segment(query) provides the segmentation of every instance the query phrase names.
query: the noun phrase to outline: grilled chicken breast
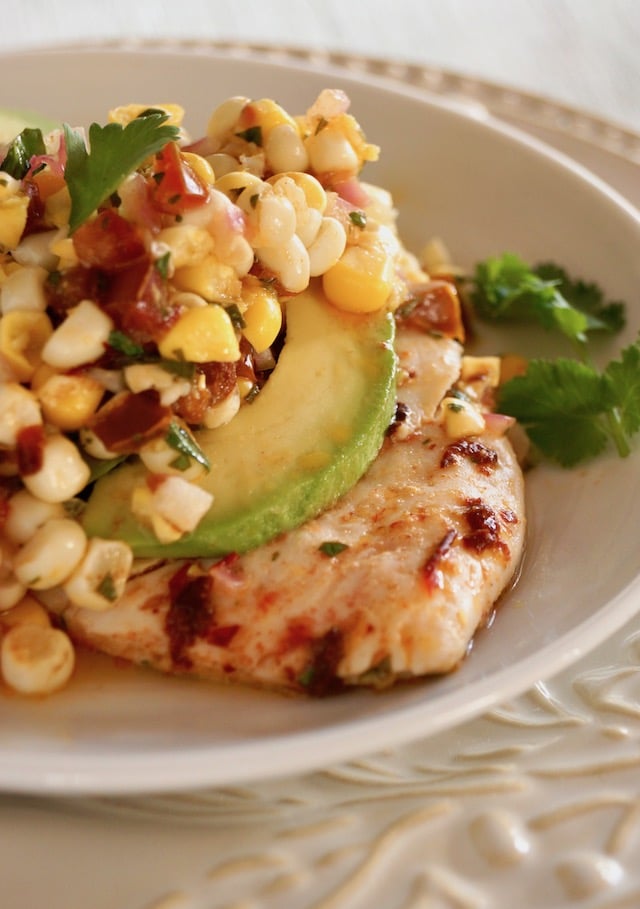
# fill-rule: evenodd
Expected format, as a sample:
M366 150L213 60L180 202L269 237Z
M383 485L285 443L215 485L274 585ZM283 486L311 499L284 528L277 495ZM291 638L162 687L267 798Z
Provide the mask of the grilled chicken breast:
M144 566L130 580L124 597L111 609L101 613L75 607L65 608L64 617L72 639L104 652L169 673L182 673L323 695L351 685L385 685L399 679L453 670L464 657L474 634L514 575L521 557L525 532L523 477L507 438L486 433L455 440L446 434L439 402L458 377L462 347L454 340L433 337L404 327L398 333L396 344L402 378L398 395L402 420L393 425L375 462L359 483L333 507L315 519L253 551L212 564L201 561L170 562Z

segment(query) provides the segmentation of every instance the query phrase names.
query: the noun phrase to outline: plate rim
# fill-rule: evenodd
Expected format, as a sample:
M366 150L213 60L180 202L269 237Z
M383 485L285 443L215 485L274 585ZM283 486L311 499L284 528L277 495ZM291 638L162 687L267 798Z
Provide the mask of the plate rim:
M99 758L93 769L78 770L78 755L61 755L57 765L42 775L42 768L20 758L8 763L20 763L12 776L4 755L0 754L0 790L33 794L101 795L150 793L168 789L175 792L201 786L272 779L295 773L312 771L362 754L362 748L349 745L342 734L345 724L351 731L367 733L367 754L387 743L390 727L396 729L392 740L396 746L454 727L505 700L498 683L516 671L521 682L508 688L511 696L519 695L539 679L540 673L532 665L540 660L537 652L519 662L516 668L508 667L475 684L477 689L488 688L471 708L461 705L445 718L443 709L438 712L436 721L430 718L429 729L416 731L409 720L424 711L421 704L406 706L393 715L336 723L327 728L300 733L286 733L260 740L259 745L276 763L262 766L260 774L238 770L245 764L245 753L256 748L256 742L208 746L194 750L190 760L181 753L181 767L189 766L189 772L181 771L181 779L176 781L171 771L175 768L175 749L159 755L109 756L106 760L112 778L106 786ZM115 52L183 53L195 46L226 60L226 49L242 50L248 46L233 42L169 41L109 41L29 49L1 54L2 58L90 51L97 48ZM578 162L520 129L498 119L490 111L491 121L487 124L542 151L546 156L569 165L624 209L640 224L640 212L621 194ZM545 655L554 654L553 671L544 679L552 677L591 651L604 639L592 631L586 643L580 638L581 646L566 647L565 637L544 648ZM616 621L609 624L604 637L608 638L638 612L632 601L640 583L639 574L606 605L615 605ZM471 116L469 105L457 105L454 99L386 76L374 75L402 94L409 87L424 100L441 100L447 109ZM221 764L234 763L234 774L212 772L211 755L223 753ZM322 757L315 762L308 757L308 743L322 741ZM271 53L282 54L282 48L250 45L253 56L260 47ZM119 763L136 766L133 777L127 777ZM458 692L444 694L440 703L459 698ZM295 759L290 752L300 748L307 757ZM585 630L594 623L594 616L577 626ZM288 66L296 66L301 57L283 59ZM362 75L349 69L343 75L356 79ZM259 55L251 58L263 63L274 62ZM282 762L282 748L289 751L287 763ZM330 65L333 71L341 67L333 60ZM635 137L640 145L640 135L629 133ZM596 124L607 122L594 118Z

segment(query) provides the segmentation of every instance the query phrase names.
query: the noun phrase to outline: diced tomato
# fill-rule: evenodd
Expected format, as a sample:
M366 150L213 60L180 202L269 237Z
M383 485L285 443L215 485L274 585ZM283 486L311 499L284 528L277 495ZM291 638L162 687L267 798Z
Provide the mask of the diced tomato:
M111 272L126 268L147 258L147 253L141 233L137 227L120 215L113 209L106 209L98 213L96 217L82 224L73 235L74 248L82 265L89 267L97 267Z
M145 344L158 341L178 318L181 311L168 303L167 287L166 282L152 261L147 259L117 273L111 283L105 305L106 310L116 322L118 327L138 343Z
M152 198L156 206L165 213L178 214L183 210L195 208L205 203L208 197L208 189L204 186L188 163L182 157L179 147L174 143L169 143L155 157L152 177L151 192Z
M54 314L60 320L66 316L67 311L75 306L83 300L90 299L98 303L102 301L108 284L106 275L98 269L77 266L58 272L52 272L44 283L49 312Z

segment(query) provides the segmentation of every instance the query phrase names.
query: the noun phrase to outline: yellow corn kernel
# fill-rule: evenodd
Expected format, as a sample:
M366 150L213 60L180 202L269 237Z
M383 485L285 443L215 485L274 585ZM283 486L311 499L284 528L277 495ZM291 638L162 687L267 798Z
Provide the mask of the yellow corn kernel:
M45 216L48 222L53 224L58 228L62 228L68 226L71 206L71 200L68 188L65 186L48 197L45 203Z
M327 297L337 308L352 312L373 312L383 307L387 302L392 291L395 269L394 259L382 245L373 244L369 246L352 246L347 248L340 259L322 275L323 288Z
M53 327L45 312L13 310L5 314L0 320L0 354L9 365L19 382L28 382L42 361L41 352L46 342L53 333Z
M152 109L164 111L168 116L167 125L181 126L184 118L184 108L177 104L132 104L117 107L109 111L108 118L109 122L119 123L124 126L136 118L146 110Z
M171 255L171 262L174 269L197 265L212 254L214 247L214 242L210 233L203 228L189 224L183 224L165 228L159 232L157 238L158 242L167 246Z
M29 200L26 195L13 195L0 201L0 251L9 250L15 248L19 242L26 225Z
M251 286L243 291L243 299L249 305L243 315L244 323L243 334L258 353L267 350L275 340L282 326L282 310L276 292L271 288L260 286Z
M240 397L242 399L246 398L255 387L253 382L248 378L240 376L237 381L237 386Z
M445 431L450 438L457 439L483 432L485 428L484 417L477 407L465 400L453 397L445 397L442 402L442 409Z
M259 193L265 184L259 177L246 171L233 170L225 174L218 179L215 184L215 188L230 198L235 201L240 192L249 187L255 188L254 191Z
M58 267L61 270L73 267L79 264L79 260L71 237L63 237L53 242L50 247L51 253L59 258Z
M200 155L189 152L181 152L182 158L189 166L200 180L206 186L215 184L215 173L209 161Z
M181 359L197 363L214 361L221 362L233 362L239 359L240 351L234 328L229 315L222 306L215 304L204 307L197 307L187 310L160 341L158 345L161 356L172 359Z
M262 135L263 146L273 128L282 124L287 124L298 132L298 126L295 120L279 105L271 99L262 99L255 101L251 101L243 107L239 117L234 132L239 133L254 127L259 127Z
M70 431L80 429L96 411L104 394L104 388L98 381L87 375L72 375L54 374L40 386L37 393L45 419L50 423L63 430Z
M20 625L37 625L41 627L50 627L51 623L47 612L44 608L34 596L27 594L14 606L5 612L0 613L0 629L5 631L13 627Z
M462 358L460 376L461 381L466 384L494 388L498 386L500 379L500 358L496 356L473 356L467 355Z
M180 290L188 291L197 294L208 301L226 301L231 302L237 300L241 292L241 283L234 269L229 265L221 262L214 257L209 255L198 264L183 267L176 270L173 277L173 284Z
M294 182L303 192L308 206L318 211L323 214L326 208L327 202L327 198L325 190L319 181L312 175L305 172L286 172L276 174L269 178L268 182L275 185L284 178L288 178Z

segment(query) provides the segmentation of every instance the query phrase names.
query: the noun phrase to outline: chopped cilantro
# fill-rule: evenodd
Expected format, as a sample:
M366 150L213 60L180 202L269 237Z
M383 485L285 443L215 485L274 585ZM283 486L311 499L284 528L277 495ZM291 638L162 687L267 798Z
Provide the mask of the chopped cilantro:
M498 410L517 418L542 454L568 467L600 454L611 440L622 458L630 454L630 438L640 430L640 337L636 343L623 350L620 359L612 362L601 372L591 365L574 359L560 358L554 361L532 360L525 374L511 379L500 388L498 396Z
M320 552L321 552L328 557L335 557L345 550L349 548L348 545L339 541L325 541L318 547Z
M231 304L225 307L227 313L234 327L238 329L243 329L246 325L244 318L237 304Z
M363 229L366 227L367 221L367 217L365 212L361 210L352 210L349 214L349 218L352 223L357 227Z
M25 128L11 143L4 158L0 169L16 179L22 179L28 172L31 160L34 155L46 154L46 150L42 132L39 128Z
M481 318L500 320L510 319L539 321L545 328L559 330L572 340L583 344L587 339L587 332L595 330L615 331L624 323L624 305L620 303L603 304L601 293L593 286L580 281L571 281L563 270L549 263L534 269L513 253L508 252L499 257L489 258L477 264L472 281L471 301L476 312Z
M147 115L135 118L124 127L117 123L110 123L103 127L96 123L91 124L88 135L89 151L80 133L63 124L67 154L65 177L71 198L70 231L74 231L115 191L126 176L137 169L147 158L178 137L179 128L165 124L168 117L166 113L153 111Z
M168 279L171 255L170 251L168 251L154 261L154 265L161 278L166 281Z
M174 465L177 469L186 470L189 466L191 461L195 461L203 466L207 471L210 470L210 463L207 457L191 435L190 433L177 423L173 422L169 425L166 437L167 444L178 452L178 457Z
M107 573L101 581L97 588L98 594L111 602L114 602L118 596L114 580L111 574Z
M126 357L133 359L138 359L143 357L145 352L143 347L136 342L123 332L119 330L114 329L109 334L107 342L109 346Z
M256 145L262 148L263 141L262 132L262 128L258 125L236 133L236 136Z
M196 371L196 367L194 363L184 360L178 360L167 358L160 358L156 363L167 372L192 381Z

